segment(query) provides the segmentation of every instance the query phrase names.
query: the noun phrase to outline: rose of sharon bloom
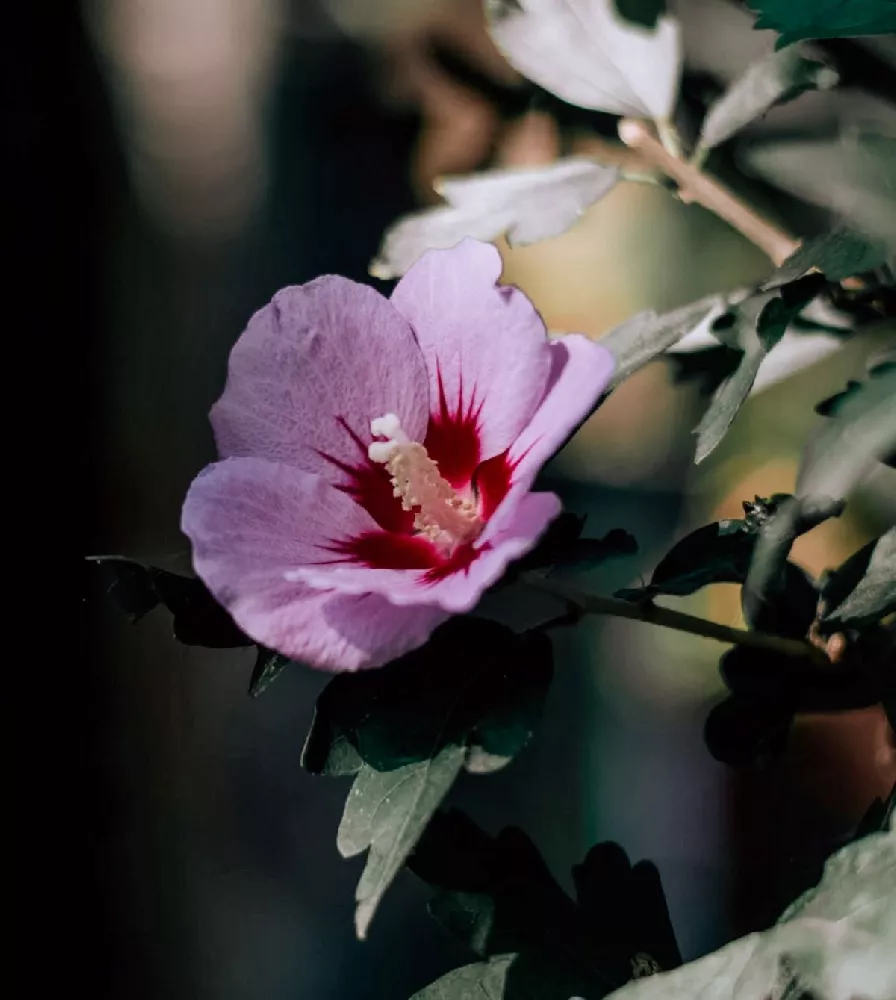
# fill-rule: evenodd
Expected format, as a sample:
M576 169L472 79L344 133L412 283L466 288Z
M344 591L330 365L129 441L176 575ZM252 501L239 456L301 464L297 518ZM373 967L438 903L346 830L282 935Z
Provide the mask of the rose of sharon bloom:
M192 541L195 570L251 639L309 665L336 671L379 666L424 643L435 627L452 614L469 611L512 561L529 551L561 506L555 494L530 490L535 474L591 409L610 379L614 363L608 351L577 334L549 343L542 320L521 290L498 286L502 261L494 246L467 239L453 249L426 252L387 298L370 288L333 275L282 290L254 316L231 353L226 389L210 414L222 460L206 468L192 484L184 504L182 528Z

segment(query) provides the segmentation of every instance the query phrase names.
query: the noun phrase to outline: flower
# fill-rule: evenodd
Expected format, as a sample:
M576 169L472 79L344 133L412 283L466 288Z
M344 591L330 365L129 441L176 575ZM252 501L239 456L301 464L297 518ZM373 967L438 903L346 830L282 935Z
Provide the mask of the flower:
M371 288L334 275L282 290L253 317L231 353L226 390L210 412L221 461L207 467L191 484L183 509L182 528L192 541L195 570L240 626L253 640L307 664L333 671L379 666L423 644L436 626L452 614L469 611L512 561L530 550L561 506L555 494L530 491L536 473L593 407L611 377L614 360L607 350L577 334L549 342L542 320L521 290L496 284L501 272L501 257L492 245L465 239L453 249L427 252L407 273L388 300Z

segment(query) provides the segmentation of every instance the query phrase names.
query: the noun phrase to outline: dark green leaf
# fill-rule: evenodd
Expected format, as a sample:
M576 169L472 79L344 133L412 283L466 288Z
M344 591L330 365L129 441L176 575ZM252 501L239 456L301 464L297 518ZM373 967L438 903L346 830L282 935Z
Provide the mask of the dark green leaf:
M340 736L353 745L367 765L383 771L428 759L449 744L479 747L487 753L517 752L531 733L552 672L549 639L540 635L517 635L502 624L472 617L456 617L438 628L425 646L376 671L335 676L319 698L308 745L314 749L309 759L315 768L328 756L323 747Z
M833 282L839 282L851 276L860 275L873 270L886 261L886 250L878 241L844 230L838 230L817 237L804 240L797 250L784 262L765 286L770 287L796 279L815 268Z
M780 52L775 52L750 66L709 109L702 126L696 154L698 160L703 153L725 141L749 124L762 116L774 105L784 103L811 89L825 90L834 86L838 79L837 73L825 64L803 57L795 48Z
M149 568L134 560L119 556L90 557L88 561L94 564L105 579L107 592L117 606L136 621L159 605L160 600Z
M506 955L494 956L486 962L479 962L453 970L435 982L414 994L411 1000L509 1000L506 988L509 970L517 955Z
M496 674L488 698L480 703L484 709L477 720L469 737L469 751L466 763L467 770L476 773L485 773L497 770L509 763L528 743L534 735L553 675L553 660L550 640L545 634L535 632L525 640L526 654L504 671Z
M672 367L672 378L675 383L695 383L700 394L704 396L713 394L724 380L734 373L739 366L742 355L740 351L722 344L695 350L667 353L664 358Z
M369 850L367 861L356 891L356 933L361 940L366 937L370 922L385 892L401 868L463 766L466 750L462 745L447 745L431 759L418 761L384 773L363 764L348 796L337 836L337 847L344 858Z
M649 311L637 314L606 333L600 340L601 345L609 349L616 359L616 366L612 385L617 385L680 340L713 312L722 312L726 305L724 296L712 295L662 315Z
M803 279L782 289L780 295L773 292L762 292L750 297L732 308L730 313L735 319L734 327L721 338L731 346L738 346L743 352L740 364L734 372L720 384L695 431L697 438L695 461L700 463L716 448L726 434L738 411L749 395L758 374L760 366L768 354L780 341L789 323L818 291L816 281L807 282Z
M744 520L727 520L706 525L692 532L673 546L655 569L649 585L642 588L629 588L618 591L615 596L627 600L639 602L658 594L681 596L688 595L712 583L742 583L745 578L756 539Z
M312 774L330 776L354 775L358 772L364 762L356 749L346 735L335 729L318 707L315 714L302 751L301 762L304 769Z
M896 609L896 528L893 528L850 558L826 584L824 594L827 611L820 623L821 630L829 633L848 628L859 628L877 621ZM854 578L855 583L839 601L834 602L833 598L846 589Z
M780 48L802 39L851 37L896 32L896 2L892 0L748 0L749 5L759 15L754 28L776 30L781 36L777 43Z
M265 691L268 687L291 661L288 657L262 646L258 646L256 661L253 669L248 692L250 696L256 697Z
M598 845L573 872L579 904L573 903L555 881L534 846L522 832L509 828L493 839L460 812L450 811L436 814L408 863L413 872L437 889L429 910L442 925L481 957L514 951L541 990L540 1000L567 1000L573 994L599 998L631 977L634 965L646 954L664 968L672 968L680 961L658 873L647 861L633 866L618 844ZM524 997L520 982L515 982L507 997Z
M655 27L657 20L666 10L666 0L615 0L615 6L621 17L625 20L651 29Z
M253 641L237 627L228 613L212 596L202 581L197 578L178 575L119 556L91 558L110 578L109 593L120 607L136 620L161 603L173 614L174 637L184 644L218 648L228 648L251 645Z

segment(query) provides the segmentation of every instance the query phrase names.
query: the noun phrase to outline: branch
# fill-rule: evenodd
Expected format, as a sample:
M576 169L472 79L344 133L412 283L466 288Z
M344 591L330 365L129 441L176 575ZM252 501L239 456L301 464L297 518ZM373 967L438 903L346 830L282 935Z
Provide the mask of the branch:
M584 614L606 615L639 621L711 639L728 644L746 646L792 657L811 659L818 665L830 667L830 661L820 649L805 641L721 625L701 618L649 603L638 604L618 599L583 593L568 585L533 574L526 574L523 579L526 583L576 607Z
M621 140L630 148L639 152L650 164L659 169L678 184L680 199L685 202L696 202L725 221L758 247L779 267L798 248L799 243L760 215L714 178L702 172L697 166L676 157L660 142L645 122L633 119L622 119L618 129Z

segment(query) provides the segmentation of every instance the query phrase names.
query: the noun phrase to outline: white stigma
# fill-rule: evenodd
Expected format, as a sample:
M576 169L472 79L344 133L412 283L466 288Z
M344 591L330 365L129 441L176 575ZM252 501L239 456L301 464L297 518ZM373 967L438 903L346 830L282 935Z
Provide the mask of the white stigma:
M478 536L483 526L472 500L462 498L440 474L436 463L430 458L423 445L410 439L401 426L399 418L391 413L373 420L370 424L372 435L387 439L371 443L368 448L369 458L375 463L385 465L391 477L394 497L401 499L403 509L416 511L414 528L450 552L459 544L471 541Z

